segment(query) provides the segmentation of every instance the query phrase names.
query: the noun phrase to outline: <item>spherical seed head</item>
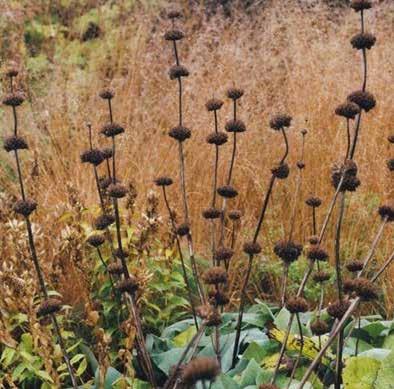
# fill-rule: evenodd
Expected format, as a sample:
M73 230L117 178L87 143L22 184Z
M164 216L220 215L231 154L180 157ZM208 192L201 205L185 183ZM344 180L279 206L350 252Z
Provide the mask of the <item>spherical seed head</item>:
M359 90L352 93L348 96L348 100L355 103L356 104L362 109L366 112L370 111L372 109L376 106L376 100L373 94L367 91L363 91Z
M12 135L5 138L4 139L4 148L7 152L24 149L28 149L28 145L24 138L23 138L19 136Z
M112 263L107 266L107 269L110 274L119 275L123 274L123 266L121 262L119 261Z
M168 41L177 41L183 39L185 35L181 30L175 29L174 29L167 31L164 35L164 39Z
M308 304L306 300L304 298L300 297L291 297L286 303L286 307L290 313L303 313L307 311L308 309Z
M129 254L129 252L128 251L123 249L118 248L114 250L114 254L117 258L124 259L128 258Z
M118 135L124 133L125 130L124 127L117 123L113 122L114 123L108 123L103 126L101 130L101 133L107 137L113 137Z
M329 330L328 324L324 321L320 319L317 319L313 321L310 326L313 335L320 336L326 334Z
M206 108L209 112L213 111L217 111L218 110L222 107L223 103L223 101L219 99L213 98L209 100L208 100L205 106L206 106Z
M345 294L352 295L352 294L355 290L355 279L345 279L344 278L342 287Z
M233 210L228 213L228 215L229 219L233 221L235 221L240 220L242 216L242 212L238 210Z
M11 78L16 77L19 73L19 68L16 63L10 63L6 70L5 74L6 76Z
M94 223L96 229L99 230L104 230L108 227L115 222L115 218L112 215L104 214L96 218L95 222Z
M211 326L213 326L220 325L222 322L220 313L218 312L216 308L209 304L205 304L198 307L197 306L196 312L199 317L204 320L205 324L210 327Z
M310 196L310 197L306 199L305 203L309 206L313 208L318 208L322 203L321 199L317 197L313 196Z
M30 199L27 199L23 200L18 200L14 203L13 208L14 212L15 212L24 216L27 217L34 211L35 211L37 207L37 203L34 200Z
M227 274L224 268L223 268L219 266L213 266L204 273L203 278L204 282L209 285L216 285L220 284L228 282L227 281Z
M234 251L230 248L225 247L221 247L217 249L214 254L214 259L218 261L226 261L230 260L233 256L234 255Z
M390 159L386 162L387 166L390 171L394 171L394 158L393 158L391 159Z
M180 142L182 142L190 138L191 136L191 130L183 126L178 126L173 128L169 131L169 136L176 140Z
M317 245L316 246L312 246L309 250L307 254L308 259L309 259L313 261L327 261L328 257L329 257L328 253L323 249Z
M112 148L104 148L101 150L103 157L103 158L107 160L112 158L113 154L113 152Z
M342 176L344 176L341 186L340 191L347 191L352 192L356 190L360 184L360 180L356 177L357 171L357 165L353 161L347 160L344 164L340 165L334 165L332 172L332 183L335 189L337 189L341 181Z
M319 237L317 235L313 235L309 237L308 240L309 244L313 245L317 245L319 242Z
M348 309L351 303L347 300L338 300L330 304L327 308L327 311L330 316L334 318L341 319L344 315Z
M167 11L167 18L171 20L178 19L182 17L182 13L179 9L175 9L175 8Z
M348 262L347 261L346 265L345 265L348 271L353 273L358 272L362 270L364 266L363 262L358 260L353 260Z
M244 90L239 88L229 88L226 92L226 96L231 99L233 100L237 100L243 96L244 94Z
M117 198L119 199L125 197L128 191L128 190L124 185L120 184L110 184L107 190L108 191L108 195L113 198Z
M222 132L212 132L212 133L208 135L206 139L207 143L217 145L215 146L220 146L226 143L228 139L228 137L226 133Z
M129 278L126 278L118 282L116 287L121 293L125 293L134 294L138 289L138 283L137 278L130 274Z
M287 163L284 162L280 164L271 169L271 173L278 179L286 179L289 175L290 171L289 167Z
M357 12L364 10L369 9L372 7L372 3L371 0L352 0L350 6L352 8Z
M182 236L188 235L190 231L190 226L189 224L185 222L186 223L179 224L176 229L176 231L177 235Z
M358 278L354 280L354 291L358 297L359 297L364 301L369 301L374 300L378 298L378 295L375 287L373 283L369 280L365 278Z
M220 372L220 368L218 363L215 358L207 357L197 357L189 362L184 368L182 374L182 382L191 387L201 380L204 381L213 381Z
M298 258L301 254L303 248L302 245L294 243L294 242L286 240L281 240L276 243L274 247L274 252L280 259L286 263L291 263L297 260Z
M217 189L217 193L221 196L225 198L235 198L238 194L237 190L233 187L230 185L225 185L223 186L222 186Z
M99 178L99 183L100 189L105 190L106 190L111 183L112 183L112 179L108 177L104 176Z
M220 306L224 306L228 304L230 300L227 294L223 292L219 291L215 290L217 289L213 289L208 292L208 294L209 300L212 305Z
M330 274L328 272L322 271L317 271L313 276L313 280L318 283L322 283L329 280L330 278Z
M291 124L292 117L286 114L277 114L271 118L269 124L271 128L278 131L282 129L290 126Z
M262 252L262 248L260 244L256 242L251 241L249 242L244 243L243 247L243 251L247 254L252 255L256 255Z
M351 43L353 47L354 48L359 50L364 49L371 49L374 45L376 41L376 37L373 34L364 32L365 33L359 33L355 35L351 38Z
M103 99L107 100L111 100L114 97L115 93L113 89L109 88L104 88L106 89L101 90L99 94L99 96Z
M37 310L37 316L40 317L56 313L57 312L61 309L62 304L61 304L60 300L53 298L47 298L41 303Z
M237 120L232 119L232 120L227 121L225 125L225 129L227 132L236 133L241 133L246 131L246 126L242 120L236 119Z
M105 242L105 238L104 235L100 234L94 234L87 238L87 243L96 248L100 246Z
M181 65L175 65L171 67L169 71L169 76L171 80L180 79L178 78L184 77L188 77L190 73L189 72L189 71L185 66Z
M92 150L87 150L83 152L80 156L82 164L83 163L89 163L95 166L97 166L101 164L104 160L103 154L101 150L97 149L90 149Z
M202 216L206 219L217 219L221 217L222 211L219 209L212 207L211 207L204 210L203 209Z
M378 212L382 219L387 219L388 222L393 222L394 220L394 201L392 201L386 204L381 206L380 205Z
M389 135L387 139L389 143L390 143L394 144L394 134L390 135Z
M344 103L339 105L335 110L336 115L344 117L348 119L354 119L356 115L360 113L360 109L358 105L350 101L348 101Z
M297 167L301 170L305 168L305 163L302 161L297 161L296 166L297 164Z
M155 184L160 187L160 186L162 187L169 186L173 184L173 180L169 177L167 176L159 176L161 177L157 177L154 181Z
M14 92L7 94L3 99L3 101L2 101L4 105L15 107L19 106L24 102L25 98L25 96L20 92Z

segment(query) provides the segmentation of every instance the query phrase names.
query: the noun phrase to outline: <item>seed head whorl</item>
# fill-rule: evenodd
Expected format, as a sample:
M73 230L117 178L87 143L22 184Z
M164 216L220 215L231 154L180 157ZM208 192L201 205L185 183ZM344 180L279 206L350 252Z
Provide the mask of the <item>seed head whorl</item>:
M5 96L4 97L2 101L4 105L9 106L15 107L19 106L24 102L25 98L24 94L21 92L13 92L11 93L10 93Z
M53 298L47 298L40 304L37 310L37 316L39 317L46 316L52 314L54 314L60 310L62 305L60 300Z
M176 229L176 231L177 235L182 236L180 237L188 235L190 232L190 226L189 224L185 222L186 223L179 224Z
M311 197L307 198L305 202L309 207L316 208L321 207L319 206L323 203L322 202L320 198L313 196L309 196Z
M226 92L226 96L231 99L235 101L236 100L240 99L244 94L244 90L239 88L236 88L232 87L234 88L229 88Z
M338 300L334 302L329 304L327 308L327 311L330 316L334 318L340 319L343 317L350 305L350 302L347 300Z
M223 284L227 282L227 274L225 269L219 266L213 266L206 271L203 276L204 282L209 285L214 285Z
M213 381L220 372L220 368L218 363L215 358L207 357L196 357L187 364L184 368L182 374L182 380L188 387L192 387L199 381Z
M169 71L169 76L171 80L179 79L179 78L183 77L187 77L190 75L189 71L185 66L181 65L175 65L171 67Z
M124 185L120 184L110 184L108 187L107 192L108 190L108 195L113 198L117 198L119 199L125 197L128 191L128 190Z
M112 158L113 156L113 152L112 148L108 147L107 148L103 148L101 151L104 159L107 160Z
M285 179L289 176L290 170L288 165L286 162L282 162L282 163L278 165L271 169L271 173L278 179Z
M217 111L218 110L222 107L223 103L223 101L219 99L213 98L209 100L208 100L206 104L205 103L206 108L209 112L213 111Z
M37 207L37 203L34 200L30 199L26 199L24 200L18 200L14 203L13 208L14 212L15 212L24 216L24 217L28 217L31 213L35 211Z
M3 144L4 149L8 152L17 150L28 149L28 145L26 141L23 137L12 135L4 138L4 146Z
M317 283L322 283L328 281L330 278L330 274L327 272L321 270L316 272L315 272L313 276L313 280Z
M379 207L378 212L382 219L387 219L388 222L393 222L394 220L394 201L391 201L386 204Z
M123 266L121 262L119 261L111 263L107 266L107 270L110 274L119 275L123 274Z
M215 306L224 306L228 304L230 300L227 294L221 291L218 291L214 289L208 292L208 295L210 303Z
M319 242L319 237L317 235L313 235L309 237L308 240L309 244L313 245L317 245Z
M124 133L125 130L124 127L117 123L113 123L115 122L111 123L108 123L103 126L101 130L101 133L107 137L113 137L118 135Z
M162 187L169 186L173 184L173 180L170 177L166 176L160 176L155 179L154 182L156 185L157 186Z
M130 275L130 277L119 281L117 284L116 288L122 293L126 293L133 294L138 290L138 280L132 275Z
M312 261L327 261L327 260L329 256L327 252L323 249L317 245L312 247L311 247L307 253L307 257Z
M204 210L203 209L202 216L206 219L218 219L222 215L222 211L219 209L212 207L211 207Z
M274 253L284 262L288 264L292 263L292 262L296 261L301 254L303 249L302 245L294 243L294 242L286 240L281 240L276 243L274 247Z
M344 293L349 295L350 297L355 290L355 283L356 279L344 279L343 282L343 289Z
M99 178L99 183L100 189L105 190L106 190L111 183L112 183L112 179L108 177L104 176Z
M238 210L233 210L228 213L228 215L229 219L233 221L235 221L240 220L242 216L242 212Z
M348 160L344 164L340 165L334 165L332 169L332 175L331 177L334 188L337 189L340 183L343 175L343 178L340 190L342 192L346 191L353 192L357 189L360 184L360 181L357 176L357 166L354 161Z
M214 254L214 259L217 261L226 261L230 260L233 256L234 255L234 251L230 248L225 247L221 247L217 249Z
M220 146L226 143L228 139L228 137L226 133L222 132L212 132L207 136L206 140L208 144L213 144L217 146Z
M114 250L114 254L117 258L121 259L125 259L129 257L129 252L127 250L118 248Z
M305 168L305 163L302 161L297 161L296 166L299 167L297 168L301 170Z
M190 138L191 136L191 130L183 126L176 126L169 131L169 136L176 140L180 142L182 142Z
M286 303L286 307L290 313L303 313L307 311L308 311L308 304L306 300L304 298L300 297L290 297Z
M225 185L223 186L222 186L217 189L217 193L221 196L225 198L235 198L238 194L237 190L232 186L230 185Z
M249 242L244 243L243 247L243 251L247 254L252 255L256 255L262 252L262 248L260 244L256 242L251 241Z
M394 134L390 135L389 135L387 139L389 143L394 144Z
M365 91L359 90L352 93L347 97L348 100L356 104L362 109L366 112L370 111L372 109L376 106L376 100L373 94L367 91Z
M358 272L362 270L364 266L363 262L359 260L353 260L348 262L347 262L345 266L348 271L352 273L354 273Z
M376 41L376 38L373 34L365 32L363 33L359 33L355 35L351 38L351 44L354 48L359 50L364 49L371 49L374 45Z
M290 127L292 119L292 117L286 114L277 114L271 118L269 124L271 128L277 131L281 130L283 128Z
M227 132L234 133L241 133L246 131L246 127L245 123L241 120L237 119L232 119L228 121L227 121L225 125L225 129Z
M104 230L108 227L115 222L115 218L111 215L107 214L103 214L96 218L95 222L94 223L96 229L99 230Z
M172 8L174 9L169 9L167 12L167 18L171 20L178 19L182 17L182 12L178 9Z
M369 280L365 278L358 278L354 279L354 293L364 301L369 301L374 300L378 298L378 295L374 284Z
M341 104L335 109L335 113L336 115L344 117L348 119L353 119L357 116L356 115L360 113L360 109L358 105L350 101L348 101L342 104Z
M102 99L107 100L111 100L115 95L115 93L113 89L109 88L105 88L99 92L99 95Z
M83 152L80 156L81 162L84 163L89 163L95 166L97 166L101 164L104 160L103 154L101 150L97 149L90 149L92 150L87 150Z
M16 77L19 73L19 68L15 62L13 62L9 64L5 72L5 75L8 77L12 78Z
M320 336L326 334L329 330L328 324L324 321L320 319L316 319L311 323L310 328L313 334L317 336Z
M94 234L87 238L87 243L96 248L100 246L105 242L105 238L104 235L100 234Z
M357 13L358 12L369 9L372 7L372 3L371 0L351 0L351 2L350 7L354 9Z
M387 162L386 163L389 170L390 171L394 171L394 158L387 160Z
M173 29L168 31L164 34L164 39L168 41L177 41L182 39L186 36L185 35L183 32L183 31L177 29Z

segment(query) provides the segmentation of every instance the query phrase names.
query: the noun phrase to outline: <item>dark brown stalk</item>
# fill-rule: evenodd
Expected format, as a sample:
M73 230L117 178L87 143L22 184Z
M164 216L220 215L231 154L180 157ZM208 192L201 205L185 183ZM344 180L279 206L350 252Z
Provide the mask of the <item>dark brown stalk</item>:
M347 145L345 157L345 162L348 159L351 145L351 141L350 126L350 122L348 118L346 119L347 135Z
M281 300L280 306L283 307L285 306L286 299L286 295L288 276L289 268L289 264L285 262L283 262L283 272L282 287Z
M288 384L287 385L287 389L289 389L291 384L293 380L297 369L301 359L303 350L304 343L302 326L301 323L298 312L296 315L296 317L298 326L300 337L300 349L296 360L293 367Z

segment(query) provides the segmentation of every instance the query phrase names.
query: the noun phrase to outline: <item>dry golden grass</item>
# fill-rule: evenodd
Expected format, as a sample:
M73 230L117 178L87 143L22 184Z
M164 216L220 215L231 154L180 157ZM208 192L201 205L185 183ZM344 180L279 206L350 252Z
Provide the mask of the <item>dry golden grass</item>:
M333 163L341 159L345 149L345 123L333 114L335 107L345 99L347 94L359 88L361 81L361 54L352 49L349 40L359 29L357 14L346 8L330 8L320 3L313 7L300 7L297 1L273 1L265 7L257 7L251 16L237 10L229 19L219 13L208 18L199 8L187 12L184 28L188 36L180 45L181 62L191 70L191 76L185 80L185 122L193 131L192 139L186 143L187 182L194 234L200 253L208 252L208 228L201 216L201 210L208 205L213 165L213 149L206 145L205 137L213 128L212 117L205 111L204 103L213 96L224 98L225 89L233 84L246 90L238 112L247 125L248 132L241 134L235 171L235 184L241 194L232 206L244 210L244 226L241 238L250 236L249 231L256 221L260 204L270 176L270 168L282 151L281 137L267 126L270 114L284 110L295 118L290 133L290 157L292 172L289 179L276 185L270 210L262 232L262 242L269 254L273 244L288 228L289 213L296 180L295 163L299 157L301 141L299 129L308 128L302 199L311 193L321 196L326 208L333 192L330 182L330 169ZM167 73L172 60L171 46L161 38L169 23L159 16L159 8L153 7L121 15L112 27L105 23L105 37L86 53L90 66L85 70L54 58L51 73L47 75L45 93L40 95L30 88L31 103L20 110L21 128L33 146L39 174L30 178L30 185L40 206L39 218L44 232L48 234L47 252L51 252L61 238L58 231L65 226L57 220L68 207L71 186L83 205L89 206L97 202L91 170L81 166L79 154L87 145L86 121L92 122L97 133L106 116L106 107L97 95L101 87L109 85L115 89L114 110L116 120L126 125L127 131L120 139L121 175L125 181L132 181L138 189L139 204L143 204L155 176L166 173L176 178L178 167L177 149L165 132L177 122L176 84L169 80ZM393 81L394 3L387 1L377 5L367 16L368 29L377 35L377 44L368 54L368 89L376 95L378 107L363 117L361 136L356 155L362 185L351 198L344 228L344 254L351 257L365 254L379 222L376 210L380 202L393 196L393 176L386 173L385 160L389 158L389 145L385 140L393 130L394 108ZM302 242L311 232L309 209L300 203L297 219L296 238ZM393 229L390 225L381 244L378 256L380 260L393 248ZM229 142L223 149L220 170L222 174L226 171L231 149ZM220 126L231 116L231 106L227 101L220 113ZM394 284L387 281L387 308L392 309ZM13 121L8 111L4 116L3 128L8 129ZM2 176L1 185L14 192L7 175ZM179 190L171 189L170 200L179 204ZM331 251L332 233L331 229L327 241ZM236 269L243 265L240 253ZM387 273L388 281L394 274L394 269ZM324 217L323 207L319 214L319 222ZM234 271L234 280L243 272ZM97 134L95 141L104 144ZM1 158L10 162L4 152ZM32 171L26 169L25 174L30 176ZM24 84L29 79L25 73Z

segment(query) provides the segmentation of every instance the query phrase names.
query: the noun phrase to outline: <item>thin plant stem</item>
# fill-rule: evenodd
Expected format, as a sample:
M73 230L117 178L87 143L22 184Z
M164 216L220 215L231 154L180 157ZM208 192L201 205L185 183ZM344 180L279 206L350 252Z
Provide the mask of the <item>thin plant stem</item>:
M302 356L304 344L303 332L301 323L300 318L298 313L296 313L296 318L298 326L300 337L300 349L296 360L292 369L292 370L289 381L287 385L287 389L291 387L290 386L293 380Z
M283 275L282 284L281 303L281 307L283 307L285 306L286 298L286 293L288 278L289 268L289 264L285 262L283 264Z
M350 126L349 118L346 119L347 137L347 145L345 157L345 161L346 161L349 155L351 143Z
M345 192L341 192L340 197L340 205L338 219L336 228L335 243L335 262L336 278L338 298L341 302L343 298L342 287L341 264L340 252L341 242L341 233L344 215L345 207Z

